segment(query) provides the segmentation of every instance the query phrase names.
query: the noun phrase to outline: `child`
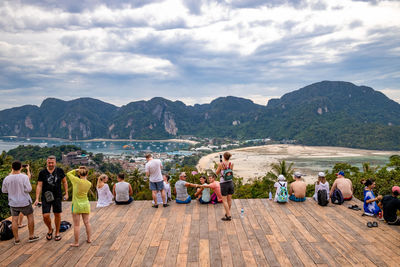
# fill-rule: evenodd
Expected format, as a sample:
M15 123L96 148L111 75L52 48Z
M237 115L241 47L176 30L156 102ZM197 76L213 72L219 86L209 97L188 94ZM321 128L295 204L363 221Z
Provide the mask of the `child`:
M278 176L278 182L275 183L274 186L276 188L276 192L274 200L276 202L280 201L278 202L287 202L287 196L288 198L287 189L287 185L286 178L282 174ZM284 197L280 200L279 199L279 194L281 190L281 187L284 187L286 190L286 197L282 196Z
M98 200L96 208L97 206L97 208L109 206L112 202L113 196L107 183L108 179L108 176L104 174L103 174L99 176L97 184Z
M195 194L195 195L201 204L206 204L210 203L211 198L210 195L210 188L203 187L199 187L201 188L198 188L196 193ZM206 175L205 177L204 175L200 177L200 181L201 185L208 185Z
M72 212L74 227L74 242L70 246L74 247L78 247L79 245L80 219L80 215L82 215L83 221L86 229L87 237L87 243L91 243L91 227L89 221L90 205L87 194L90 189L92 185L87 179L88 174L88 170L85 166L81 166L78 170L73 170L67 173L67 176L73 185ZM75 176L79 174L79 177Z

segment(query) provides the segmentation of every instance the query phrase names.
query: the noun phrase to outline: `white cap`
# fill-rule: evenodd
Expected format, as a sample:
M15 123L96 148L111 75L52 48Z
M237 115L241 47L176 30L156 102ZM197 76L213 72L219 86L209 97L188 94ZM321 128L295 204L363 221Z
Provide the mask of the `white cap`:
M318 175L320 177L325 177L325 173L323 172L319 172Z
M295 172L294 175L296 177L300 177L303 175L299 172Z
M284 181L287 179L283 176L285 175L283 175L282 174L278 176L278 181Z

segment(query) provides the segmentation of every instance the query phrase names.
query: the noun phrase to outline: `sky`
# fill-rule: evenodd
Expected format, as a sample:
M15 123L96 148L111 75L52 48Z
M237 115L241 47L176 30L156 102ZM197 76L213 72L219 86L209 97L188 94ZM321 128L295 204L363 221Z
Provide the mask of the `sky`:
M266 105L269 99L280 97L284 94L322 80L347 81L359 85L366 85L382 92L400 103L400 1L356 0L331 1L327 0L157 0L108 0L104 1L86 0L59 1L55 0L1 0L0 5L0 109L30 104L39 105L45 98L54 97L67 100L83 97L92 97L120 106L133 101L146 100L159 96L172 100L179 100L189 105L197 103L208 103L217 97L231 95L250 99L259 104Z

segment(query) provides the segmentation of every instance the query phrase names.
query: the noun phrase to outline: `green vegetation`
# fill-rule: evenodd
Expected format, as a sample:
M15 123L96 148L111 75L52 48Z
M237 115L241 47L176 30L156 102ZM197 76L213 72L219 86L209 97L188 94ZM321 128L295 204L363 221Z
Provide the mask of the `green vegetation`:
M9 150L7 154L17 160L23 161L28 160L35 160L47 158L50 154L56 156L57 160L61 161L63 152L65 155L66 153L80 150L83 154L87 154L87 152L79 147L72 145L65 145L48 147L44 147L29 145L25 146L21 145L16 148Z

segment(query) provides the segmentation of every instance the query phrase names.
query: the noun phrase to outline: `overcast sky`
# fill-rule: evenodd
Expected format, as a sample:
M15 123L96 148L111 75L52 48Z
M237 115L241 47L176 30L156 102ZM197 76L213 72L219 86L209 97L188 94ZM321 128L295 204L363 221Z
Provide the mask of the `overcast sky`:
M400 103L400 1L343 0L339 1L319 0L167 0L96 1L72 0L65 1L49 0L1 0L0 8L0 109L27 104L39 105L46 97L54 97L66 100L82 97L94 97L120 106L130 102L160 96L173 100L181 100L187 104L206 103L217 97L231 95L249 98L257 103L265 105L270 98L279 97L286 93L323 80L342 80L372 87L383 92L389 97Z

